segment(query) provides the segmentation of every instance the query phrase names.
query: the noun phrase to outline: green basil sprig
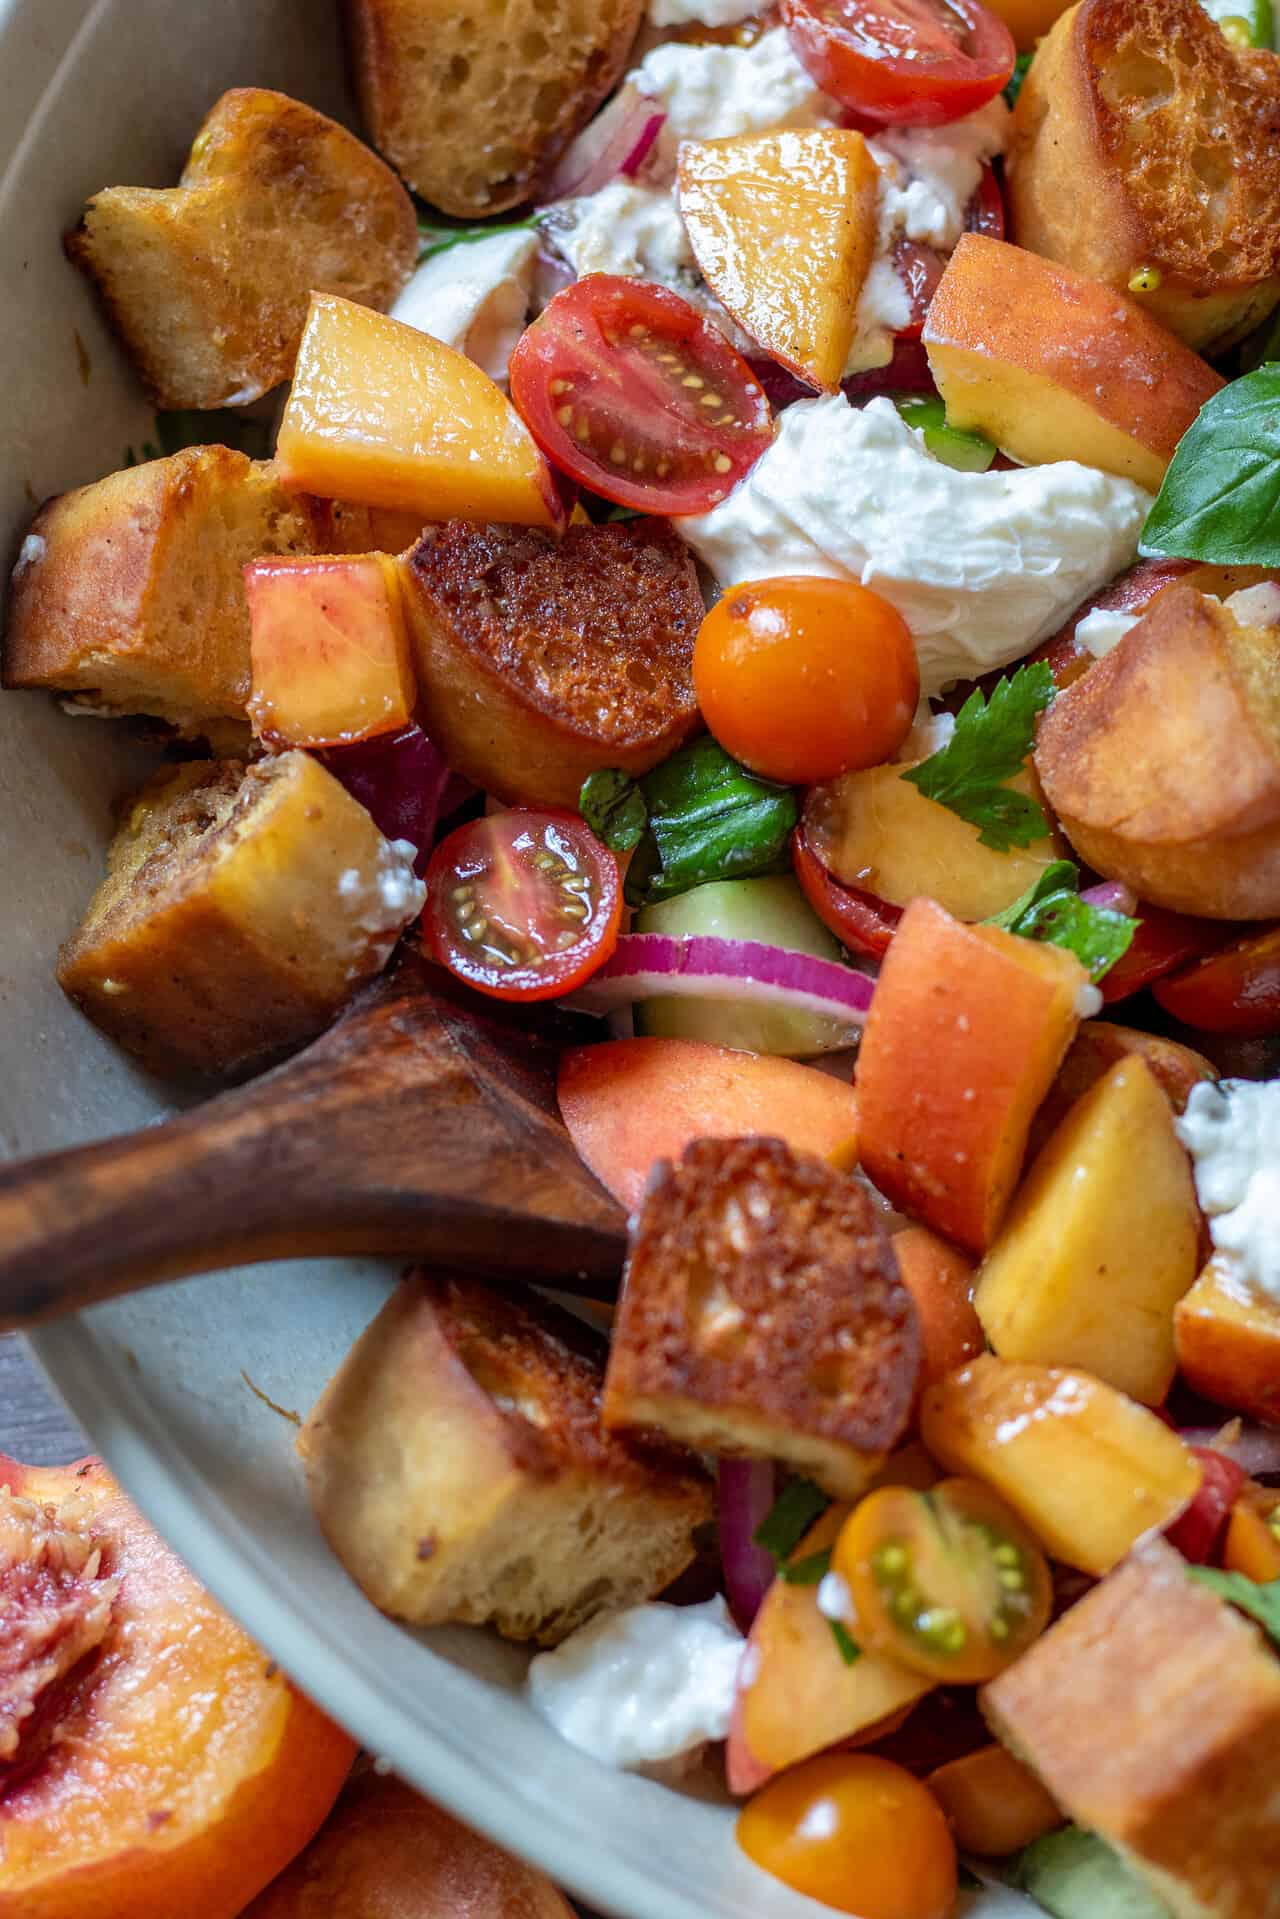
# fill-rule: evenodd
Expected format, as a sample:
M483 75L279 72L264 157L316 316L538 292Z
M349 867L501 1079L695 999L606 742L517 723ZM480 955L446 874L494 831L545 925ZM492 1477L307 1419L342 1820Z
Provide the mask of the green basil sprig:
M1009 907L986 922L1023 937L1057 945L1074 953L1088 970L1095 984L1130 949L1139 921L1109 908L1097 906L1079 897L1079 870L1069 859L1050 862L1030 888Z
M1225 387L1205 404L1177 447L1142 533L1139 550L1144 557L1175 557L1222 565L1280 566L1280 363L1270 362Z

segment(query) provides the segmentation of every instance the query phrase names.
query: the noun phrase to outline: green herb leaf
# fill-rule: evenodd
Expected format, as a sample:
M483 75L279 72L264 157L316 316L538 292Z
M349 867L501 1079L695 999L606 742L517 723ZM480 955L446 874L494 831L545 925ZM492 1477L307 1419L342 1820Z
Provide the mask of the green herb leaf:
M1013 72L1003 91L1003 96L1007 104L1011 107L1015 105L1033 56L1032 52L1023 52L1016 57Z
M419 216L418 227L423 243L418 258L419 265L458 246L478 243L496 235L533 230L537 225L537 217L532 215L523 220L509 223L495 223L484 225L453 225L437 220L427 221Z
M789 1482L755 1532L753 1542L767 1552L779 1566L788 1559L809 1529L827 1508L831 1502L820 1489L805 1479L797 1478Z
M838 1651L845 1665L852 1666L861 1656L861 1648L840 1620L827 1620Z
M1178 444L1142 533L1139 551L1144 556L1169 556L1219 564L1280 565L1280 363L1270 362L1228 385L1207 402Z
M800 814L794 789L758 779L726 754L714 740L705 736L679 751L639 782L650 824L629 868L624 892L630 906L642 906L671 898L706 883L788 870L787 842Z
M831 1550L823 1550L806 1556L799 1560L786 1560L779 1565L779 1576L785 1583L800 1586L817 1586L831 1568Z
M938 397L904 396L893 401L906 425L922 432L926 448L942 464L959 471L985 472L996 456L997 447L983 435L951 426L946 419L944 402Z
M582 786L579 797L579 811L598 838L614 852L623 852L633 849L644 835L648 822L648 811L643 794L635 781L621 769L601 769L590 775Z
M1055 690L1051 671L1046 662L1036 662L997 682L988 701L977 687L961 709L952 738L942 750L902 776L926 797L935 800L979 828L980 842L999 851L1031 844L1047 835L1050 826L1042 809L1032 800L1002 783L1019 774L1032 747L1038 715L1050 704Z
M1079 897L1079 871L1072 861L1062 860L1049 863L1032 886L1014 904L985 921L1019 936L1061 946L1074 953L1088 969L1095 983L1122 957L1131 944L1139 922L1112 909L1097 907Z
M1280 1578L1261 1585L1241 1573L1224 1571L1196 1565L1187 1567L1187 1574L1196 1583L1206 1586L1261 1624L1274 1642L1280 1647Z

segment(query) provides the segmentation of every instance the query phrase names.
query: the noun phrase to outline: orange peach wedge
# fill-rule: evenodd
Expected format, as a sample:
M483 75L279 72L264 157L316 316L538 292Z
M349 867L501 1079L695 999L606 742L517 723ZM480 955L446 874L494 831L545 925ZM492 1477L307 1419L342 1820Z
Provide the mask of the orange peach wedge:
M511 403L491 379L463 355L413 327L334 295L314 294L277 443L276 464L287 484L319 495L374 507L413 510L425 521L454 518L559 527L565 514L550 468Z
M198 1584L124 1497L101 1462L91 1458L61 1469L29 1468L0 1455L0 1919L231 1919L310 1839L328 1812L355 1755L352 1741L308 1703Z
M397 560L381 552L359 556L255 560L244 568L245 591L250 615L251 691L248 707L255 734L273 746L316 748L355 741L404 726L412 716L417 693Z

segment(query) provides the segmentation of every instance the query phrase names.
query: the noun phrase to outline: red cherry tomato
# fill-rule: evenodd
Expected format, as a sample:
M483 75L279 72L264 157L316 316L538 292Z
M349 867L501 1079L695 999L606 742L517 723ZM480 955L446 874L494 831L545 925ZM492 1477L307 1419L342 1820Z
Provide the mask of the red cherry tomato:
M1194 959L1221 946L1235 928L1229 924L1198 919L1140 902L1135 912L1139 922L1131 946L1099 984L1105 1002L1112 1003L1141 990Z
M989 164L985 164L981 180L970 202L966 214L966 230L1003 240L1006 230L1006 210L1000 183L994 168Z
M649 513L672 516L705 512L725 497L770 443L773 423L766 395L747 364L713 326L671 290L626 277L590 274L557 294L521 338L510 362L511 397L542 450L558 469L608 500Z
M1015 44L1007 26L977 0L782 0L782 14L796 55L821 89L865 120L880 124L941 125L973 112L995 96L1011 78L1015 59Z
M900 340L911 341L919 338L931 302L945 267L945 261L935 248L900 239L894 249L893 258L895 268L906 289L910 303L910 317L904 326L898 330L895 337Z
M1280 1031L1280 922L1239 938L1180 972L1159 980L1153 990L1158 1002L1180 1022L1207 1031L1259 1038Z
M1245 1472L1237 1463L1211 1448L1191 1447L1191 1451L1201 1466L1201 1485L1190 1506L1167 1532L1168 1540L1192 1563L1206 1564L1215 1559L1220 1541L1235 1502L1245 1481Z
M448 835L434 851L426 874L427 900L423 921L424 938L433 956L467 984L502 1000L540 1000L567 993L593 973L615 950L621 914L619 871L612 853L574 815L513 809L469 822Z
M835 879L811 849L801 825L792 835L791 852L796 878L813 910L844 945L880 958L888 951L903 909L866 892L847 886Z

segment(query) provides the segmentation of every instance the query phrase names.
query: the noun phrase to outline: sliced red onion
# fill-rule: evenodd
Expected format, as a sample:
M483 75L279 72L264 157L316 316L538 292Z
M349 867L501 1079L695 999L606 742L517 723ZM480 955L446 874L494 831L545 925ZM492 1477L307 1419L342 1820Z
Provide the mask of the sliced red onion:
M545 198L549 201L594 194L620 174L631 176L638 169L658 136L666 116L660 105L628 82L566 149L546 185Z
M1134 915L1138 902L1135 892L1122 882L1105 881L1084 889L1080 896L1083 901L1097 908L1128 916Z
M764 1549L755 1544L754 1535L775 1502L776 1472L772 1463L724 1458L718 1462L717 1512L720 1549L727 1599L735 1620L744 1632L748 1631L775 1575L774 1561Z
M368 811L387 839L406 839L419 850L414 869L422 876L428 862L442 797L451 774L443 755L416 724L412 723L400 730L344 746L326 749L318 755L327 768Z
M1204 1427L1184 1427L1179 1429L1181 1437L1189 1447L1214 1451L1233 1461L1252 1477L1272 1477L1280 1474L1280 1429L1233 1418L1220 1428Z
M584 1010L605 1013L624 1003L666 995L737 1000L779 1005L832 1018L851 1026L861 1026L869 1009L875 984L866 974L831 960L762 943L698 935L682 939L651 933L622 935L611 957L574 998Z

